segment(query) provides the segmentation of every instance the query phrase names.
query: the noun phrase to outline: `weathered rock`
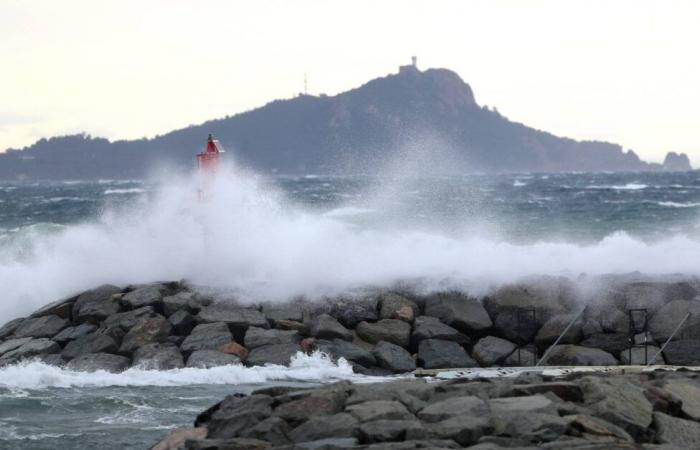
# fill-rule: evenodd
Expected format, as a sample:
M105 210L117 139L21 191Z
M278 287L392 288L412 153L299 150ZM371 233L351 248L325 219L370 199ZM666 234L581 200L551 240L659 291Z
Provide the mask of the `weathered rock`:
M181 346L181 351L187 355L193 351L202 350L216 350L222 345L233 341L233 337L227 325L223 322L215 323L201 324L196 326L191 333L183 342Z
M604 309L603 313L600 316L600 324L603 332L608 333L628 333L629 329L629 319L628 315L616 308L609 307Z
M325 339L330 340L338 338L348 341L352 341L352 333L343 326L333 317L327 314L322 314L311 320L309 328L310 335L318 339Z
M119 312L122 308L118 299L113 297L117 294L121 293L121 289L112 285L103 285L94 289L84 292L78 296L73 306L72 315L73 320L77 322L83 322L87 321L96 324L108 317Z
M266 395L258 395L242 396L238 394L228 396L221 402L198 416L194 426L205 425L209 428L208 438L229 439L237 436L256 425L262 420L270 416L272 409L272 398Z
M686 416L696 421L700 420L700 385L696 380L670 379L665 382L663 386L664 390L670 393L682 401L681 410Z
M680 340L670 342L665 348L663 352L663 356L667 364L674 365L682 365L695 366L700 365L700 340Z
M277 344L261 346L251 350L248 355L246 362L249 365L265 365L263 364L289 365L291 357L296 355L302 348L297 344L291 343L293 344Z
M579 383L584 393L585 405L592 411L594 416L610 422L622 428L636 439L644 438L646 431L652 420L652 405L647 399L642 388L631 383L629 379L620 377L616 378L605 378L589 376L581 379Z
M584 340L580 344L580 346L599 349L611 354L616 355L629 347L629 338L627 334L617 333L615 334L595 334Z
M231 331L239 342L242 340L246 330L250 327L268 328L269 326L267 319L260 311L250 308L246 308L232 304L222 303L216 303L201 309L197 316L197 321L201 323L216 323L221 322L226 323Z
M301 391L296 399L292 393L291 400L282 403L275 408L274 415L282 418L291 423L298 423L312 417L324 415L330 415L342 412L345 405L345 391L342 387L339 389L332 386L329 388L315 391L310 393Z
M51 366L64 367L67 361L63 358L61 354L55 353L51 354L38 355L37 359L43 363Z
M176 369L184 367L184 361L179 349L175 345L167 343L152 343L141 346L134 352L133 361L133 365L149 370L167 370Z
M207 429L204 427L180 427L171 431L162 439L151 448L151 450L177 450L184 447L186 441L197 441L205 439L207 435Z
M487 331L493 324L491 319L481 303L458 292L436 293L426 300L425 315L436 317L445 323L459 330L468 334L481 334Z
M669 416L663 413L655 412L653 416L654 427L657 431L656 438L661 444L671 444L684 449L698 448L700 444L700 423L697 422Z
M344 297L333 299L330 307L329 314L340 322L344 326L348 328L355 328L360 322L365 321L372 322L378 320L378 316L377 312L378 306L378 302L376 296L367 296L359 298Z
M412 310L411 319L406 322L413 322L412 318L420 314L419 306L414 301L410 300L403 296L395 293L385 293L380 296L379 301L379 317L382 319L395 319L400 320L401 312L403 308L407 307Z
M473 416L486 415L489 411L489 407L483 400L475 396L461 396L450 398L430 404L421 410L417 415L423 421L429 423L436 423L457 416L462 416L466 415Z
M378 420L394 420L413 419L415 418L411 412L409 412L403 404L397 401L389 400L376 400L348 406L345 411L351 414L360 422L368 422Z
M65 319L70 320L73 307L74 304L77 299L77 296L61 299L48 304L32 313L30 317L37 317L49 315L53 315Z
M279 417L268 417L251 428L241 431L241 437L258 439L270 442L274 445L279 446L290 443L288 436L290 429L289 425L284 420Z
M45 338L39 338L37 339L33 339L12 350L5 353L0 359L0 360L11 361L17 361L31 358L36 356L56 353L60 351L60 346L52 340Z
M52 338L52 340L64 345L69 341L74 340L87 335L94 332L97 328L94 324L85 323L79 325L66 328Z
M556 340L575 318L576 314L559 314L553 316L542 325L535 337L535 343L539 349L543 350L553 344ZM566 333L561 338L558 344L579 344L583 338L582 327L582 320L579 318L572 324Z
M415 362L409 353L403 348L391 343L384 341L380 341L375 347L372 353L377 361L378 366L396 373L408 372L415 370L416 366Z
M187 441L184 450L267 450L272 448L271 443L251 438L208 439Z
M370 351L341 339L335 339L331 341L325 340L316 340L315 345L316 349L335 358L343 358L347 360L361 365L367 367L373 366L376 364L376 360Z
M202 302L194 292L184 291L174 295L162 297L162 305L164 316L169 317L176 312L183 310L193 315L197 314L205 305L202 303L209 303L207 302Z
M249 353L247 349L239 344L233 341L223 344L217 348L218 351L224 353L234 355L240 358L242 361L246 359Z
M521 347L519 353L517 347L504 361L502 366L509 367L520 367L535 366L538 360L538 356L535 347Z
M465 335L453 328L441 322L438 318L429 316L420 316L415 318L413 329L411 336L411 341L416 345L421 341L427 339L436 339L452 341L465 345L470 344L470 339Z
M478 365L459 344L453 341L449 341L436 339L427 339L420 342L418 350L418 364L422 367L428 369L451 368L458 368L477 367Z
M244 343L247 348L252 350L252 349L266 345L283 344L290 344L297 343L302 339L298 332L294 331L288 331L272 329L266 329L255 327L249 327L245 334Z
M671 300L691 300L697 294L695 290L686 283L650 282L631 282L623 288L623 293L625 300L625 310L632 309L646 308L652 316L667 302Z
M196 350L187 358L187 367L208 368L226 365L236 364L237 365L242 363L239 357L231 354L224 353L214 350L206 350Z
M17 338L26 337L39 338L44 337L48 338L52 337L68 326L69 322L67 320L55 315L47 315L28 319L27 319L20 324L15 331L13 337Z
M384 442L397 441L425 436L425 429L419 420L379 420L362 424L359 429L359 434L361 442L365 443Z
M276 329L285 330L290 331L288 330L297 331L303 335L308 335L309 331L307 325L303 323L289 320L277 320L273 322Z
M340 413L327 416L318 416L310 418L309 420L290 431L288 436L295 442L307 442L327 438L353 437L358 425L358 421L351 414L345 413Z
M158 316L152 318L146 319L134 326L123 338L119 351L122 354L131 354L138 348L147 344L165 342L172 330L172 325L163 316Z
M551 382L527 384L517 384L513 386L513 393L519 395L528 396L538 394L552 393L563 400L579 403L583 401L583 392L580 386L576 382L558 381Z
M32 340L32 337L26 337L22 338L14 338L0 343L0 356L8 352L16 349L20 347L24 344Z
M463 446L470 446L478 442L479 438L492 431L491 419L487 416L477 416L465 415L452 417L437 423L430 424L427 428L431 436L441 439L449 439L454 441Z
M525 413L517 411L501 411L493 414L491 423L493 427L493 433L497 435L523 437L529 441L540 442L547 442L556 441L568 431L569 427L569 420L554 414L534 413ZM604 447L595 450L611 450L609 446ZM571 444L567 443L565 448L569 448ZM520 448L531 448L529 447L517 447ZM555 447L544 447L547 448L557 448Z
M618 442L634 442L633 438L621 428L611 423L592 416L578 414L564 417L565 419L570 420L569 429L577 433L584 434L591 436L607 438L613 439Z
M654 364L664 364L663 354L659 354L659 348L650 344L646 349L643 347L633 347L630 349L623 350L619 355L620 363L624 365L645 365L651 362L654 357L658 354ZM631 361L630 358L630 352L631 354Z
M269 321L274 325L279 321L286 321L303 322L303 311L301 305L294 303L288 303L284 304L273 304L263 305L262 311Z
M554 366L601 366L618 365L617 359L612 355L600 349L571 345L556 345L550 352L547 359L543 364Z
M188 335L192 330L196 324L194 317L190 313L183 309L176 312L170 315L168 319L173 328L174 333L179 335L184 336Z
M116 353L119 348L116 342L110 337L106 335L98 333L92 333L78 338L68 343L62 352L63 357L67 359L72 359L84 354L95 353Z
M120 301L130 309L136 309L146 306L150 306L159 311L162 309L162 301L163 295L166 290L164 285L156 283L143 286L125 294Z
M356 332L360 338L369 343L376 343L382 341L389 342L405 348L409 346L411 328L410 325L403 321L391 319L384 319L374 323L362 322L357 325Z
M18 318L10 321L4 324L0 329L0 340L5 339L12 335L17 328L21 325L25 318Z
M700 301L696 300L684 301L686 300L673 300L660 307L657 313L652 316L649 322L649 329L652 335L664 343L668 339L687 314L691 314L677 334L674 339L700 339Z
M146 306L130 311L128 311L111 315L105 319L100 328L104 330L115 328L119 328L126 332L142 321L149 318L157 317L157 316L152 306Z
M89 354L80 355L66 364L66 368L69 370L89 372L94 372L99 370L103 370L114 373L122 372L128 368L130 364L130 359L123 356L103 353L93 353Z
M537 321L540 325L554 315L569 312L577 299L571 282L565 279L550 277L540 277L521 282L503 286L484 300L484 306L492 317L497 317L503 314L513 318L511 332L515 333L516 310L522 308L535 308L537 316ZM516 336L506 336L510 340L515 340ZM498 331L509 331L504 329Z
M506 358L516 350L517 346L507 340L492 336L488 336L479 340L473 347L472 355L475 360L484 367L500 365L504 362Z

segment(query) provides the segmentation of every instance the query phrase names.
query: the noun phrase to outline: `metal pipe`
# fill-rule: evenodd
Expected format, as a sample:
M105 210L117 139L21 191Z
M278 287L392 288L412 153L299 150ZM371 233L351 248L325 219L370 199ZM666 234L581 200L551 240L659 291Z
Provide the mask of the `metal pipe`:
M682 320L677 326L667 340L653 358L647 363L647 367L648 366L652 365L661 354L672 339L677 333L685 322L692 315L689 311Z
M563 337L569 330L571 327L579 318L583 313L587 307L583 307L581 310L573 319L567 326L555 341L546 351L542 357L535 366L536 367L540 366L547 358L552 349L556 346Z

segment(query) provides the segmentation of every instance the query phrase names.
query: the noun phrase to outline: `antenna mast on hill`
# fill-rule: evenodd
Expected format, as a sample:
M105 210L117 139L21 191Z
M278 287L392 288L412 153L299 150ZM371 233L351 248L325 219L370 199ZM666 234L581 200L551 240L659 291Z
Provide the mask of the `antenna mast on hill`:
M304 95L308 95L307 84L307 74L305 71L304 78Z

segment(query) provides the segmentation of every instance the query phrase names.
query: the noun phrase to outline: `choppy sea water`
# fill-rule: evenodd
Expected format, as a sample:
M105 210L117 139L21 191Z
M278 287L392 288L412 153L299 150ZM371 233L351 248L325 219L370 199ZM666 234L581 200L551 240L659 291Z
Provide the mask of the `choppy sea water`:
M0 323L27 314L51 300L106 282L122 284L181 278L233 290L243 300L283 300L292 296L333 294L362 285L389 285L400 280L417 280L425 289L457 286L472 291L530 274L561 274L575 277L583 273L631 272L699 274L700 263L700 173L554 174L475 175L459 177L330 177L264 178L238 170L223 171L214 183L186 177L145 181L47 182L0 183ZM191 423L194 415L225 395L275 383L317 383L341 379L361 380L347 367L315 357L300 360L295 368L228 368L151 373L135 370L121 375L73 373L35 363L0 369L0 448L143 448L174 426Z

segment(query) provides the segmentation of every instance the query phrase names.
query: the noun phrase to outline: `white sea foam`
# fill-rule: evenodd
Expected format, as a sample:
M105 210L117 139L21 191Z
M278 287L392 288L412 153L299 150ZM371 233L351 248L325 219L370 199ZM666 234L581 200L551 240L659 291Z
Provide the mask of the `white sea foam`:
M341 215L308 211L295 205L254 176L237 171L222 171L217 179L205 188L206 196L199 202L196 178L177 178L161 184L150 197L139 197L125 206L110 206L94 221L50 230L35 226L20 230L0 243L0 323L30 312L53 300L105 283L125 284L184 278L198 284L236 290L244 300L285 300L298 295L314 296L337 293L359 286L388 285L403 279L422 279L426 288L467 287L475 292L497 283L535 274L625 273L636 270L651 274L678 272L690 274L699 273L700 242L680 235L652 243L637 240L619 231L592 245L560 241L517 244L507 242L485 232L427 231L412 226L413 217L397 217L377 228L356 226ZM379 203L360 206L383 211L381 201L396 201L390 196L377 196Z
M523 187L527 185L527 183L520 180L516 180L513 182L513 186L516 187Z
M32 390L52 388L99 387L120 386L168 386L205 385L234 385L260 383L275 381L294 381L327 382L344 379L359 381L367 381L376 379L354 374L351 366L342 358L336 364L324 355L319 353L308 355L299 352L293 359L289 367L270 365L255 367L247 367L240 365L230 365L206 369L188 368L161 371L132 368L118 374L101 371L91 373L71 371L37 362L28 362L0 368L0 387L21 394L23 389Z
M335 217L354 216L372 213L376 210L369 208L362 208L358 207L348 206L334 209L327 212L322 215L328 217Z
M658 205L667 207L680 208L689 208L700 207L700 203L696 202L683 203L670 201L662 201L657 203Z
M636 183L628 183L624 185L590 185L585 188L590 189L600 189L621 190L642 190L648 188L648 185L644 184Z
M108 189L104 191L104 194L107 195L128 194L141 193L145 192L145 190L141 188L119 188L115 189Z

